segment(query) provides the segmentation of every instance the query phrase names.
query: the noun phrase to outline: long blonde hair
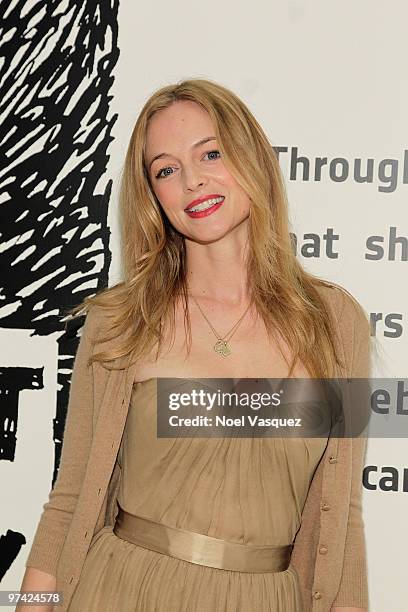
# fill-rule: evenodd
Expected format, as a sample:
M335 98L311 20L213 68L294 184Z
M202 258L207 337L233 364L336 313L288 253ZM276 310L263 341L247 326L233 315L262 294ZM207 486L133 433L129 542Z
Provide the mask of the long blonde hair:
M184 310L184 325L188 340L188 352L191 347L191 324L187 306L186 257L184 238L168 221L152 188L146 167L145 152L147 126L153 114L180 100L196 102L210 114L223 163L252 200L249 221L249 248L247 266L250 299L263 319L269 335L279 341L275 330L284 330L285 339L294 354L288 377L292 374L297 358L303 363L312 378L336 377L336 366L341 364L334 340L336 326L318 288L332 284L318 278L303 269L293 250L290 234L286 193L277 156L260 125L244 103L230 90L208 79L188 79L159 89L147 100L138 117L128 145L121 181L119 199L120 210L123 281L101 291L69 311L74 316L86 313L93 303L107 310L109 326L98 342L122 337L111 350L93 354L89 362L98 361L109 367L108 362L127 355L134 361L149 353L157 342L157 355L163 340L164 322L168 322L174 338L176 301L181 298Z

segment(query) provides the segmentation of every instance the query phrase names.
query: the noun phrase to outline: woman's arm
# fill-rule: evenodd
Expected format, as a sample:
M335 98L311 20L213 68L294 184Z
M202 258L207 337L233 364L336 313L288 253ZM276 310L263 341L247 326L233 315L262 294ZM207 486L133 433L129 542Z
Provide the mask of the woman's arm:
M27 567L20 589L20 591L40 591L53 592L56 588L56 577L32 567ZM36 606L30 605L21 605L15 607L18 612L53 612L54 604L49 604L45 605L40 605Z
M339 590L332 607L332 612L365 612L368 608L368 596L365 537L362 513L362 473L364 467L367 439L363 437L353 437L352 442L352 475L350 503L342 575ZM365 313L359 304L355 304L350 298L347 302L343 312L346 321L353 321L353 347L348 368L349 378L363 378L368 379L370 375L370 325Z
M35 568L41 572L26 572L23 582L29 580L34 590L42 588L43 583L50 579L43 574L56 577L59 559L72 518L86 470L92 439L93 417L93 390L92 367L88 367L87 362L93 348L97 326L95 311L91 308L86 317L73 367L59 471L56 481L44 506L29 555L26 562L26 568Z

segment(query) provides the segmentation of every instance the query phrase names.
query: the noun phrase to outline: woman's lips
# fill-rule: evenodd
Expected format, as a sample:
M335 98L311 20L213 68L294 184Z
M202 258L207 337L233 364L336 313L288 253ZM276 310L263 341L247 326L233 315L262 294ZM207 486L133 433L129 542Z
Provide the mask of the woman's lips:
M213 213L219 208L220 208L225 201L225 199L221 202L217 203L206 209L202 211L193 212L188 210L185 211L190 217L195 218L200 218L205 217L212 214Z

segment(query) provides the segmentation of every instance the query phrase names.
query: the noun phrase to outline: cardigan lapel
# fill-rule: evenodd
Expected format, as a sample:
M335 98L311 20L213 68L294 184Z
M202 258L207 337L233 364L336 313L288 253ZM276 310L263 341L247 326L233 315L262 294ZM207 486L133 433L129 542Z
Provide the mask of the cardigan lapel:
M137 366L134 362L131 366L109 371L109 376L95 430L87 473L91 477L95 477L99 485L95 493L96 483L89 482L90 487L96 495L96 502L93 513L93 527L95 524L96 518L101 508L103 497L98 491L106 492L114 467L128 412L132 388Z
M116 459L128 411L133 382L137 366L133 363L131 366L109 371L108 377L95 429L89 458L82 488L61 555L58 570L58 579L63 581L65 598L68 603L77 585L101 509L103 503L107 501L106 496Z
M101 436L96 440L96 444L105 445L104 454L107 460L102 470L107 475L102 489L105 494L103 501L99 500L97 518L94 522L94 532L106 524L111 524L114 519L116 502L115 496L119 483L119 466L116 460L125 425L130 403L131 394L137 367L135 363L121 370L110 371L109 381L113 381L107 388L98 421L95 436L101 431ZM110 446L106 443L111 431ZM112 388L113 396L109 395L109 388Z
M329 437L328 444L315 472L302 514L302 522L295 539L291 562L297 572L302 593L304 612L324 612L332 607L330 603L334 600L341 577L350 497L350 481L352 465L352 442L350 438ZM345 367L337 366L337 378L342 379L348 376L342 339L339 332L336 338L336 346ZM336 586L336 592L324 592L322 599L314 599L312 595L314 591L322 591L322 577L328 574L331 576L329 583ZM320 545L329 545L334 554L330 555L318 555ZM331 502L330 520L326 512L322 512L322 502ZM335 307L334 314L338 324L337 330L342 329ZM330 457L335 457L339 463L331 463ZM329 543L329 533L334 534Z

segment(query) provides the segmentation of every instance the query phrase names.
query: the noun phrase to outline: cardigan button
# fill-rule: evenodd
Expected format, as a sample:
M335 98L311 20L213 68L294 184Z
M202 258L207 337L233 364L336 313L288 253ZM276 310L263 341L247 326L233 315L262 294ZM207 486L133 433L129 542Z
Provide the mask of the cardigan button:
M330 510L331 506L327 503L323 503L321 507L321 508L323 511L327 511Z
M332 456L330 456L329 459L329 463L334 464L332 463L337 463L338 459L336 457Z
M313 598L317 600L322 598L322 593L318 591L314 591L313 594Z
M326 554L328 552L328 548L324 545L322 545L321 547L320 545L319 552L321 554Z

